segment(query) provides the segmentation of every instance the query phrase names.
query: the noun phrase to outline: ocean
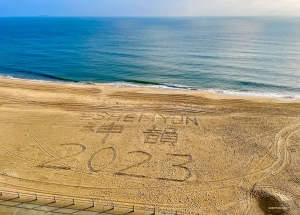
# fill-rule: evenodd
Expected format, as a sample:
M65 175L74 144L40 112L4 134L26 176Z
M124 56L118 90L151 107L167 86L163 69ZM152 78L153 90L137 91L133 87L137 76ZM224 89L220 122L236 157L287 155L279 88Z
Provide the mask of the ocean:
M118 87L125 86L133 86L205 91L226 94L300 99L300 18L284 17L214 17L158 18L128 18L58 17L16 17L14 18L0 18L0 76L7 78L29 79L39 81L69 82L91 84L110 84Z

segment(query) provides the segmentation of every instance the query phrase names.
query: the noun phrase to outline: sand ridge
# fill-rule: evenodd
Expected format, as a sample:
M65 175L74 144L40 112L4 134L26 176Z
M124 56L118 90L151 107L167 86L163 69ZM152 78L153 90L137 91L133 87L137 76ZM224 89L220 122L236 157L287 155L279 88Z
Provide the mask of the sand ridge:
M93 198L97 200L155 207L159 210L167 210L176 211L180 214L247 214L283 213L299 214L299 203L300 191L299 186L300 142L300 103L272 99L223 96L197 92L160 90L144 88L115 88L107 86L42 83L18 80L0 79L0 187L7 189L87 199Z

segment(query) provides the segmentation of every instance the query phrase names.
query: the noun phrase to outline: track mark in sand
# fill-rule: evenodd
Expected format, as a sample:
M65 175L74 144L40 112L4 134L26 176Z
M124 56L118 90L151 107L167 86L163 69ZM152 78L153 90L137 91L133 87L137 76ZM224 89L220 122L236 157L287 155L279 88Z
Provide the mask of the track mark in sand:
M19 127L25 134L29 135L32 140L34 140L34 141L41 150L47 155L53 158L55 157L49 153L46 149L45 150L43 146L42 148L42 145L28 132L24 130L21 126L17 125L17 127Z
M266 168L252 172L248 174L237 177L219 180L205 182L204 189L211 189L209 190L217 189L234 186L239 186L245 184L251 184L260 181L264 180L282 172L288 168L292 161L290 153L287 148L287 145L290 137L295 133L300 131L300 124L296 124L285 128L280 131L275 137L276 154L276 158L273 163ZM197 184L201 183L203 186L203 182L199 181L193 183Z
M26 158L20 156L2 147L0 147L1 150L6 152L6 153L11 155L24 161L26 161L30 163L35 164L39 162L38 160Z
M270 167L269 171L264 173L265 174L270 174L273 176L282 172L287 169L290 165L292 161L292 157L291 154L288 149L287 144L289 143L289 139L296 133L300 131L300 124L296 124L298 125L291 126L287 128L284 129L277 134L275 138L276 140L277 138L276 143L278 143L276 150L277 152L276 157L277 155L277 161L273 163L272 167L272 171ZM278 169L278 172L275 166L275 164L277 162L280 166ZM279 168L280 168L282 169L279 170Z
M261 171L265 174L262 176L266 177L264 175L271 176L269 175L273 176L287 169L291 162L292 161L290 153L287 148L287 145L291 136L300 131L300 124L298 124L283 129L275 136L276 154L276 161L268 168Z
M52 160L42 164L38 165L38 167L43 168L63 169L64 170L71 170L71 167L69 166L64 166L52 165L48 165L51 163L65 161L84 152L86 150L86 146L82 145L84 144L76 143L67 143L65 144L59 144L62 146L77 146L81 147L81 151L78 152L71 155L60 157L62 158Z
M50 170L68 170L70 169L60 168L56 166L51 167L51 166L44 168L37 169L35 165L27 165L14 160L10 157L6 156L8 157L3 156L4 159L5 157L5 163L7 166L8 162L12 163L16 165L13 169L18 169L18 166L22 172L24 169L25 171L29 170L33 172L37 172L43 174L41 175L46 175L50 173L54 174L58 177L64 177L64 179L68 178L68 181L72 181L77 180L84 181L88 184L89 179L82 179L81 177L77 177L73 175L66 175L62 173L64 172L58 171L60 172L52 171ZM13 175L9 175L4 172L0 171L0 175L19 180L18 182L32 182L35 184L39 183L44 184L50 185L52 184L57 186L59 185L58 183L43 181L34 180L27 178L17 177ZM81 187L81 186L69 184L62 184L71 187ZM90 174L82 172L80 172L81 175L85 175L90 177ZM95 187L95 189L101 188L102 190L102 187ZM121 188L117 188L115 189L119 189ZM96 176L92 177L95 178L95 177ZM98 177L101 178L101 177L102 176ZM110 189L112 189L111 186Z
M71 170L71 167L67 166L69 167L65 166L61 166L47 165L39 165L39 167L46 168L54 169L63 170Z
M46 145L48 147L60 157L62 157L62 155L53 148L43 137L41 137L42 136L31 129L29 128L32 132L33 132L40 138L41 138L42 142L44 142Z
M275 152L274 151L274 155L270 152L276 148L276 144L270 143L268 146L264 147L259 146L257 143L254 143L255 147L256 147L260 150L261 154L264 154L264 158L268 156L275 160L276 158ZM252 157L252 158L248 163L244 165L244 168L248 168L252 170L253 170L258 166L257 162L256 165L254 162L258 159L260 158L259 153L255 153ZM252 168L251 165L254 165ZM262 160L261 158L260 160ZM251 172L250 170L249 172Z
M286 170L286 171L289 175L292 181L300 185L300 177L296 172L296 170L290 171L292 170Z
M271 185L256 185L255 188L262 189L272 189L285 192L291 195L292 197L293 195L293 198L300 200L300 195L295 192L292 191L288 189L286 189L282 187Z

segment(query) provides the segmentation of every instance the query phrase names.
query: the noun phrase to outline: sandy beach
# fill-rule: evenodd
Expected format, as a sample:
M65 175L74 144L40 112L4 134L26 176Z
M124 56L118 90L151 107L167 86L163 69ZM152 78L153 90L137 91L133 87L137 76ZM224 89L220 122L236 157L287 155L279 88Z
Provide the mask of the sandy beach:
M1 78L0 86L0 189L90 200L113 202L131 205L154 207L159 211L176 211L180 214L295 214L299 214L300 208L300 101L278 100L270 98L238 97L196 92L143 88L115 87L99 85L64 84L6 79Z

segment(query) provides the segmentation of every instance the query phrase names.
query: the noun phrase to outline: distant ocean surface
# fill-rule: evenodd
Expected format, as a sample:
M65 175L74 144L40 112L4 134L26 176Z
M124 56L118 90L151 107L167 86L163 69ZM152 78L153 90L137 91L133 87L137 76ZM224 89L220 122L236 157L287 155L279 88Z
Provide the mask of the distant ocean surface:
M16 78L46 81L72 82L94 84L111 84L117 86L124 86L128 85L205 91L229 94L300 99L300 18L279 17L275 18L239 18L235 17L221 18L77 18L31 17L33 18L0 18L0 76L10 78Z

